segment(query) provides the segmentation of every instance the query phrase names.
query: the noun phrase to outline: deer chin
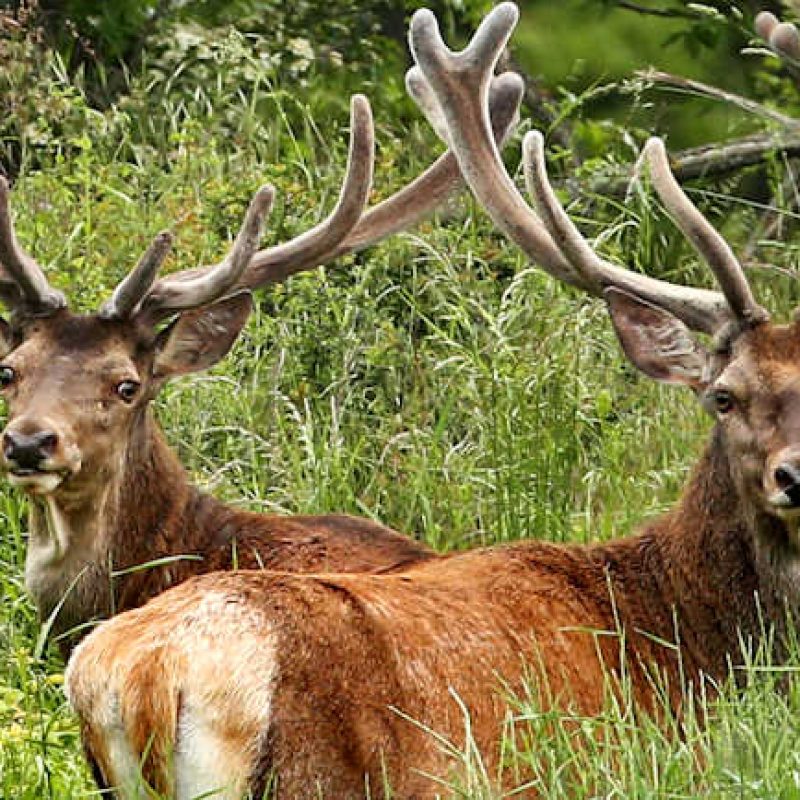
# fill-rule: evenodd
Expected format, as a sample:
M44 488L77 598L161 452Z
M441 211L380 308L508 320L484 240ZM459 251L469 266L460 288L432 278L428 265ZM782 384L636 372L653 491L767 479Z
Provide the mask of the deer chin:
M32 495L48 495L57 490L68 476L70 472L63 470L26 470L10 471L6 474L10 484Z
M784 523L790 529L795 532L800 532L800 505L796 504L796 498L789 496L786 491L778 490L767 496L767 504L770 512Z

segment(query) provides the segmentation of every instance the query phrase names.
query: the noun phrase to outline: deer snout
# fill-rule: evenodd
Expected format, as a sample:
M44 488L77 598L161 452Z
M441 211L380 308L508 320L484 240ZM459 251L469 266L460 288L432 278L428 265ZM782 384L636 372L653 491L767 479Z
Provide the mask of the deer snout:
M788 510L800 509L800 449L794 448L788 448L781 451L771 460L767 470L766 481L769 494L769 501L776 508Z
M2 453L2 465L11 484L33 494L45 494L55 491L69 475L74 474L80 467L80 454L74 446L70 445L69 432L45 419L34 421L28 418L13 420L2 434L0 449Z
M50 430L41 430L30 434L12 430L8 430L4 433L2 443L5 460L13 470L30 471L35 471L40 469L46 460L52 457L56 451L59 441L58 435Z

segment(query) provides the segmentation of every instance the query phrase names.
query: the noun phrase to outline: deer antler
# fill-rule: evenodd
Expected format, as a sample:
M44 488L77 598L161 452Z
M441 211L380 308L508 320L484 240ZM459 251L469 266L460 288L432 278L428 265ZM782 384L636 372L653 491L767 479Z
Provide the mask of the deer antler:
M107 317L125 317L135 313L151 323L179 311L208 303L223 296L237 286L256 253L261 233L261 221L273 203L274 191L271 187L263 187L252 200L243 225L228 256L214 267L198 270L189 270L169 276L153 283L155 273L167 252L157 239L135 269L122 282L99 313ZM287 260L316 260L318 253L323 253L347 234L360 218L371 187L374 155L374 138L371 109L365 96L357 95L352 98L350 147L346 174L336 207L323 222L295 239L277 248Z
M249 288L282 281L293 274L352 252L361 250L399 231L412 226L429 215L462 185L463 181L456 157L450 151L441 156L415 180L365 213L345 237L316 259L290 259L283 246L258 253L240 283ZM490 90L489 104L494 139L502 145L515 126L524 87L517 75L510 81L502 76L493 80Z
M657 193L681 230L712 270L735 317L749 325L761 323L769 319L768 312L756 303L742 267L728 244L684 193L671 171L664 141L653 136L646 144L643 153L649 164L651 180Z
M130 310L126 313L139 315L151 323L179 311L198 307L214 301L230 293L256 252L261 238L264 219L271 209L274 199L274 188L268 185L260 188L249 204L244 221L229 253L224 260L212 268L203 272L181 273L158 282L150 289L155 272L166 253L169 243L168 239L161 256L158 237L148 252L131 275L132 281L141 288L146 286L149 290L140 302L130 305L136 293L131 292L131 296L125 306ZM102 311L107 315L115 309L110 308L118 294L122 294L125 287L124 280ZM148 260L148 254L155 252L153 259Z
M141 300L150 290L156 278L158 271L166 258L172 245L173 238L170 231L162 231L157 235L152 243L135 267L116 287L111 298L102 305L99 311L99 316L108 319L129 317L137 308Z
M357 94L352 100L350 144L346 174L337 204L329 216L317 226L286 243L257 252L263 219L272 205L274 190L263 186L251 202L244 223L228 256L216 266L185 270L157 280L157 274L172 244L170 232L159 233L143 256L99 310L101 318L123 319L135 316L151 325L177 312L210 303L234 291L282 281L292 275L370 245L425 218L462 184L458 162L452 153L446 153L415 180L373 208L364 212L372 182L374 139L371 110L366 98ZM9 215L7 183L0 180L0 298L20 314L46 315L67 305L63 295L49 287L41 267L18 246ZM490 83L488 103L491 109L490 135L502 143L514 127L524 87L516 76L501 76Z
M265 214L268 206L266 189L260 191L261 202L252 202L248 218L229 257L215 267L187 270L155 281L156 274L167 253L171 239L164 233L159 235L134 269L120 284L99 312L107 318L122 318L137 315L151 323L184 309L207 303L236 289L250 289L284 280L293 274L327 262L349 252L361 249L419 221L445 200L461 183L457 161L451 153L445 154L413 182L365 213L365 207L372 181L374 140L371 111L366 97L356 96L352 99L350 145L345 178L336 207L323 222L290 241L255 253L256 241L252 236L245 237L245 230L255 231L257 212ZM519 80L496 80L491 88L493 135L502 141L513 128L522 93ZM239 247L244 236L252 246Z
M664 179L669 166L658 161L657 145L650 145L647 153L652 164L655 155L654 185L674 217L703 257L712 265L723 293L672 284L621 268L599 257L583 238L558 201L546 176L541 134L530 133L523 142L527 176L540 216L526 203L506 171L487 125L486 105L487 91L495 65L515 26L518 16L514 3L501 3L484 19L468 47L458 54L449 50L441 38L434 14L423 8L412 17L410 43L417 65L406 78L409 90L429 117L440 115L445 119L448 143L452 146L467 182L496 225L544 269L558 279L600 297L608 287L618 288L671 312L695 330L713 333L732 319L748 326L766 319L766 312L754 302L742 270L728 248L679 189Z
M66 306L66 301L64 295L50 286L40 265L21 248L16 238L10 213L7 180L0 176L0 262L6 275L4 280L0 279L7 287L3 292L4 299L16 312L35 316L48 314Z
M793 23L782 22L772 13L768 11L761 11L756 16L754 22L755 31L779 56L790 59L795 62L800 61L800 34Z

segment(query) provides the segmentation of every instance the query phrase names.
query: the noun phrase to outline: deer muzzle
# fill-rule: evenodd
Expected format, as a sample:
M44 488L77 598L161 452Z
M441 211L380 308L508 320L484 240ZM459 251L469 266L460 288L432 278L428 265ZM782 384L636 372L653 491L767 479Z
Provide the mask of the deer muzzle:
M794 448L786 448L777 453L768 463L765 478L768 502L779 515L789 514L794 515L800 511L800 449Z
M2 454L3 466L7 472L9 481L13 485L38 494L51 492L57 488L68 474L75 471L78 466L70 459L66 457L62 438L53 426L32 426L28 424L15 425L11 423L2 435Z

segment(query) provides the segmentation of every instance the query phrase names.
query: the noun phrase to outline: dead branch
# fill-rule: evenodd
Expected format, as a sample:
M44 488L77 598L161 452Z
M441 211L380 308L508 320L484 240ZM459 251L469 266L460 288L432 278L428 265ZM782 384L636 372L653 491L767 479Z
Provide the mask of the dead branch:
M795 158L800 156L800 131L792 133L780 134L757 134L721 144L707 145L678 152L671 156L670 165L677 179L681 182L701 177L720 177L754 165L764 163L776 157ZM613 174L597 177L589 181L588 188L590 192L620 197L625 195L635 177L633 169L626 169Z

